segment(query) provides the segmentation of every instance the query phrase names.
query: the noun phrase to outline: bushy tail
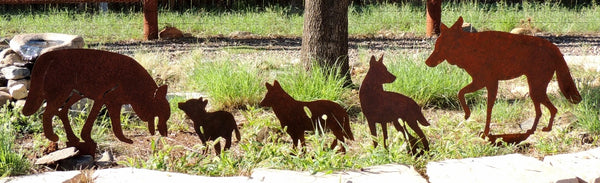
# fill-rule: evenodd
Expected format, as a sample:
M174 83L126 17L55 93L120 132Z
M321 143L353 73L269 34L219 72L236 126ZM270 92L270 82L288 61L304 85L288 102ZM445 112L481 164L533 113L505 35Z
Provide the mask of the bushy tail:
M22 110L22 113L27 116L31 115L37 111L42 105L45 99L43 94L44 82L44 76L50 64L54 61L54 57L48 54L43 54L38 57L32 70L31 75L30 89L27 96L26 101Z
M421 125L425 126L429 126L431 124L429 123L428 122L421 111L418 112L419 115L417 119L417 120Z
M559 87L561 91L568 101L574 104L575 104L579 103L582 99L581 95L577 89L575 84L572 78L568 67L564 59L564 58L561 57L557 67L556 70L557 78Z

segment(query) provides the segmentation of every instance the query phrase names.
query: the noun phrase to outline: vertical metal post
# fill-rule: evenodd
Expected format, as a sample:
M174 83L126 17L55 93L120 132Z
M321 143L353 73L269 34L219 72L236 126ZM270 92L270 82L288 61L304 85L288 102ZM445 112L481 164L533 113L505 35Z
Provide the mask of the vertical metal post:
M427 0L426 7L427 12L426 27L426 34L429 38L430 37L434 35L439 35L440 31L441 19L441 4L442 0Z
M158 5L157 0L143 0L144 25L144 35L146 40L151 40L158 39Z

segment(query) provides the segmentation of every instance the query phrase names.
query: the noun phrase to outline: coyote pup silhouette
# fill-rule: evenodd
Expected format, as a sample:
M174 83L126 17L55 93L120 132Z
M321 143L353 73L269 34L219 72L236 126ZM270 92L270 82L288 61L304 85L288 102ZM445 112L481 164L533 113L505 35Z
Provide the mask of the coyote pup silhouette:
M235 132L238 141L242 138L237 127L237 124L232 114L226 111L207 112L205 108L209 102L201 97L198 99L192 99L178 103L178 108L184 111L189 118L193 120L193 126L195 131L205 146L207 141L215 140L219 137L225 138L226 142L224 150L230 149L232 142L232 132ZM218 155L222 152L220 142L216 142L214 146L215 152ZM207 152L208 148L204 151Z
M167 86L158 87L146 70L133 59L124 55L100 50L82 49L67 49L48 52L42 55L37 59L31 74L31 85L29 93L22 111L23 115L30 115L36 112L42 105L45 100L47 104L43 116L43 126L44 134L50 141L57 141L58 137L52 130L52 118L56 115L60 118L64 126L68 141L66 145L74 145L79 144L79 139L72 131L67 114L71 105L83 98L88 98L94 100L93 106L81 132L81 138L87 143L95 144L91 137L91 130L102 106L106 105L111 121L111 126L116 137L121 141L128 143L134 143L131 139L126 138L123 134L120 121L121 105L130 104L140 119L147 122L150 133L154 136L155 130L155 117L158 117L158 130L162 136L167 136L167 121L170 116L170 107L166 98Z
M359 97L363 113L367 120L371 135L377 136L376 129L376 123L381 124L383 132L383 143L385 148L387 148L386 142L387 136L387 124L391 122L397 130L403 133L408 139L412 155L422 156L423 151L417 153L417 142L421 142L425 151L429 151L429 143L425 135L418 124L425 126L430 126L421 111L421 107L412 99L399 93L384 91L383 86L384 83L391 83L397 78L389 72L383 62L383 54L377 61L374 55L370 60L370 67L359 89ZM418 139L412 136L405 127L399 123L398 119L402 119L419 137ZM374 148L379 144L373 140Z
M488 91L486 121L483 137L489 135L492 110L496 98L499 80L507 80L516 78L523 75L527 77L531 99L534 105L536 114L533 126L527 133L532 135L536 129L542 113L540 103L548 108L551 116L547 127L543 128L542 131L551 131L557 108L551 103L546 93L548 85L555 72L560 90L569 102L577 105L582 99L574 83L567 65L558 47L545 39L531 36L512 34L504 32L490 31L475 33L463 32L461 28L463 20L460 16L453 26L449 28L442 23L441 28L441 33L436 42L434 51L426 61L427 66L434 67L446 60L451 64L464 69L472 78L472 82L460 90L458 94L459 101L465 113L465 119L469 119L470 111L465 100L465 94L473 92L485 87Z
M329 147L333 150L339 141L343 143L345 138L355 140L350 126L349 119L346 110L336 103L328 100L320 100L308 102L297 101L284 91L276 79L273 84L265 83L267 90L268 90L264 98L260 103L261 106L272 107L275 114L279 120L282 127L287 127L286 132L291 136L294 150L300 140L301 145L305 146L304 132L318 130L331 130L336 138ZM305 111L307 107L311 115L310 118ZM341 145L341 152L345 152L345 148Z

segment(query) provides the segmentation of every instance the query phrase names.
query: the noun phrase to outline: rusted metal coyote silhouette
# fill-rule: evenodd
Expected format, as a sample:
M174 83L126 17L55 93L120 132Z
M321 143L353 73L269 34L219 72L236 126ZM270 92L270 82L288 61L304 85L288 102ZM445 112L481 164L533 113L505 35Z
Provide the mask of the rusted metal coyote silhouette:
M150 133L154 136L155 130L155 117L158 117L158 129L161 135L167 136L167 121L170 116L170 107L166 98L167 86L158 87L147 71L132 58L115 53L100 50L80 49L69 49L49 52L42 55L37 59L31 74L31 85L28 97L22 111L23 115L30 115L38 110L45 100L47 104L43 116L43 128L45 136L52 141L57 141L58 137L52 130L52 119L56 114L63 123L68 140L67 146L85 147L96 146L91 137L91 130L101 108L105 104L111 119L111 126L116 137L121 141L128 143L134 143L131 139L126 138L123 134L120 121L121 106L129 103L140 119L147 122ZM67 114L70 106L82 98L88 98L95 101L81 132L81 137L87 144L80 144L79 139L72 131ZM91 150L79 149L87 153L95 153Z
M276 79L273 85L266 83L267 93L259 105L272 108L275 114L279 120L282 127L287 127L287 132L292 139L293 149L297 147L300 140L301 145L305 146L304 132L318 130L331 130L336 138L332 143L330 148L333 149L339 142L344 142L344 138L354 140L353 134L350 127L348 114L345 109L338 104L334 102L326 100L321 100L306 102L297 101L284 91ZM305 111L307 107L312 116L309 117ZM341 151L345 152L345 148L341 146Z
M383 142L386 149L387 147L386 143L387 135L387 124L391 122L397 130L408 136L408 140L410 145L411 153L418 156L424 152L417 152L417 142L422 142L425 151L429 150L429 144L423 132L418 125L419 123L424 126L430 126L422 113L421 108L415 101L408 97L398 93L384 91L383 86L384 83L391 83L397 78L389 72L383 62L383 54L378 61L373 55L370 60L370 67L360 88L359 95L362 111L367 120L371 135L377 136L376 129L376 123L381 124L384 138ZM399 123L399 119L404 120L419 137L418 139L412 136L405 127ZM373 143L376 148L378 144L374 139Z
M235 132L237 139L241 139L237 124L232 114L226 111L207 112L205 108L209 102L201 97L198 99L192 99L178 103L178 108L184 111L188 117L192 119L195 132L196 132L204 145L206 145L206 141L215 140L220 137L224 138L226 142L225 145L224 150L230 149L232 142L232 133ZM220 142L216 142L214 146L215 152L218 155L222 152ZM205 152L207 152L209 148L207 148Z
M570 74L569 69L559 49L552 43L544 39L532 36L520 35L494 31L474 33L463 32L461 28L463 21L461 16L450 29L442 24L441 33L436 42L434 51L426 61L427 66L434 67L445 60L450 64L463 68L472 78L472 82L459 91L458 96L461 105L465 113L465 119L469 118L470 112L464 97L466 93L471 93L486 86L488 94L487 101L486 125L483 133L484 137L489 135L492 109L496 98L499 80L507 80L526 75L529 86L530 96L534 104L536 114L533 126L526 134L534 134L542 113L540 103L548 108L551 116L547 127L543 128L542 131L551 131L557 108L551 103L546 93L547 87L555 72L556 72L559 88L569 102L576 104L582 100Z

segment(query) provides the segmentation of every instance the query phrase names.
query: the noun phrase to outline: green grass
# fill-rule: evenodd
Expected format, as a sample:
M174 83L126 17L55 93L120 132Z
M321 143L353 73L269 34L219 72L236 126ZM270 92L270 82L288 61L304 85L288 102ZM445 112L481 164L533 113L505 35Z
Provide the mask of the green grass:
M26 133L35 131L36 127L33 126L26 123L21 123L21 120L24 119L20 113L14 110L9 110L5 104L1 109L0 116L0 177L8 176L25 174L29 170L30 164L16 145L16 139L20 133Z
M401 93L414 99L419 105L434 106L445 108L460 108L458 101L457 92L471 82L471 78L464 70L446 63L445 62L433 68L426 66L424 61L428 55L421 54L414 57L395 55L386 56L384 59L389 72L395 75L396 79L393 83L384 85L385 90ZM478 97L481 99L481 92L474 92L476 93L467 95L467 100L471 101Z
M592 33L600 31L600 6L580 6L572 8L564 7L554 3L525 2L521 4L494 3L488 4L481 4L473 2L445 2L442 6L442 22L448 25L453 24L459 16L463 16L465 22L470 22L478 30L488 30L509 31L513 28L520 25L521 20L532 19L532 26L543 31L557 34L580 33ZM143 14L138 11L131 11L100 13L88 13L65 9L54 9L47 11L0 12L0 35L9 36L25 33L53 32L82 35L87 43L100 43L143 39ZM303 20L302 13L295 9L287 7L270 7L263 9L251 9L239 11L215 11L204 9L193 9L183 12L173 12L162 9L159 13L159 27L174 26L187 33L198 36L228 35L233 32L244 31L263 36L277 35L292 36L301 36ZM391 33L395 34L410 33L417 35L424 35L425 25L425 8L412 4L384 4L380 5L358 6L350 5L349 10L349 35L375 35L381 33Z

